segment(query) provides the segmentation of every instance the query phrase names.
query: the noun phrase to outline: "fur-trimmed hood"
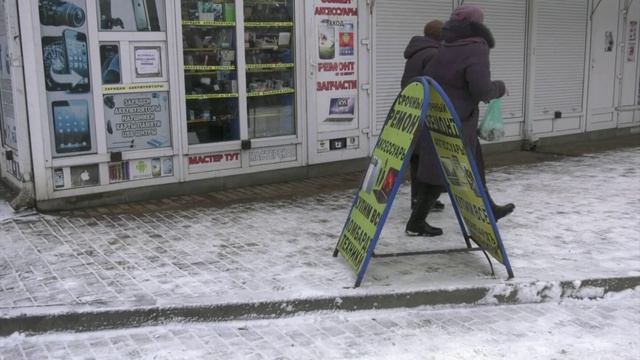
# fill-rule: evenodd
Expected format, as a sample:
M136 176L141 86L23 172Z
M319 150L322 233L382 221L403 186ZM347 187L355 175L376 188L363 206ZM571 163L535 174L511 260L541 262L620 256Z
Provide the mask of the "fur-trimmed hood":
M494 48L495 44L494 38L490 30L483 24L478 22L460 21L450 20L445 23L442 29L442 39L446 45L455 45L455 43L461 40L470 40L473 42L481 39L485 41L490 48ZM466 41L462 42L465 43L469 43Z

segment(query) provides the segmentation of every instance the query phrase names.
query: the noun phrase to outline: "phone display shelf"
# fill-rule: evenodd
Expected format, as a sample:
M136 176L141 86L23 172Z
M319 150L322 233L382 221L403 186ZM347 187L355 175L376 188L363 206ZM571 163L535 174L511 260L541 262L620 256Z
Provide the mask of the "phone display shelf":
M240 95L237 93L212 93L210 94L197 94L187 95L185 96L186 100L202 100L215 99L232 98L236 98Z

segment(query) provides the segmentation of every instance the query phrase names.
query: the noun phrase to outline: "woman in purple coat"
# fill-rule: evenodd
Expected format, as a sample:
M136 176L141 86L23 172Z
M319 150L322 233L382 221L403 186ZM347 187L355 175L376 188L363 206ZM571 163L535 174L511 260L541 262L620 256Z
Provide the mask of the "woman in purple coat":
M493 99L502 97L506 91L504 82L491 80L490 72L489 51L495 44L492 32L483 24L484 14L479 7L471 5L463 5L456 8L442 29L442 38L444 42L438 53L426 68L426 73L440 84L450 99L461 120L463 141L472 149L482 182L486 184L484 162L480 144L477 135L479 116L479 101L488 102ZM437 157L431 143L426 141L420 141L420 162L417 174L418 181L425 184L419 190L425 192L420 195L406 227L406 232L411 235L433 236L442 235L442 229L430 226L425 220L431 208L441 192L445 192L444 181ZM489 198L496 220L510 214L516 208L512 203L499 207Z

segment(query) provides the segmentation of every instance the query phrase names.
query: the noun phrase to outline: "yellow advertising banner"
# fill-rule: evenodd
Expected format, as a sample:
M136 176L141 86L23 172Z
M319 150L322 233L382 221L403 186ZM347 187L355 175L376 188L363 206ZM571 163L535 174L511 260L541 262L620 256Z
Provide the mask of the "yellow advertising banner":
M505 266L510 279L513 273L493 215L472 154L468 152L462 136L460 122L450 101L442 89L433 79L422 77L416 79L401 91L389 112L377 143L373 151L367 172L355 198L334 252L334 256L341 254L357 272L356 287L361 283L399 187L403 180L409 152L414 139L420 132L416 131L422 123L428 128L429 138L424 140L433 144L439 159L454 211L467 244L467 248L375 255L381 257L426 254L440 254L454 252L483 250ZM480 247L472 247L470 240Z
M426 82L415 82L410 84L399 94L386 118L385 124L373 152L369 166L361 187L356 197L338 242L336 249L359 274L357 284L361 280L396 193L403 178L404 167L415 134L420 122L424 120Z
M505 263L502 252L498 244L497 236L484 204L482 193L479 187L480 181L476 177L469 161L461 135L452 114L440 93L435 87L431 85L429 109L427 119L427 125L434 145L442 166L443 173L449 185L449 190L464 221L470 238L489 253L501 263Z

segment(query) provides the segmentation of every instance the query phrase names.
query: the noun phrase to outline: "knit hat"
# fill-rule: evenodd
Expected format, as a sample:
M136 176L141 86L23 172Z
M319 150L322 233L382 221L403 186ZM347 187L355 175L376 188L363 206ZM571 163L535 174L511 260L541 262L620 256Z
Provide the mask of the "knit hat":
M443 26L443 22L439 20L433 20L431 21L425 25L424 32L424 36L431 38L437 41L441 41L441 31Z
M455 21L465 21L472 22L483 23L484 19L484 14L481 8L477 6L473 5L461 5L455 9L451 15L450 20Z

